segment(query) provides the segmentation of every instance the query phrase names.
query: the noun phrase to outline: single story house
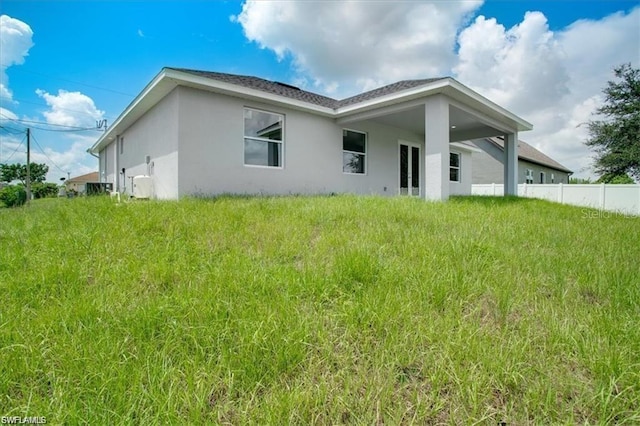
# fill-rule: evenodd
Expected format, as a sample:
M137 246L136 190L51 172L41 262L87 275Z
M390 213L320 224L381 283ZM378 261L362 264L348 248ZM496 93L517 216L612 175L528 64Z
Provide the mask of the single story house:
M531 124L449 77L401 81L339 101L286 84L256 77L164 67L88 151L99 157L100 181L113 183L115 191L131 193L133 188L132 176L143 175L151 176L154 198L173 199L188 195L211 195L225 193L261 194L320 193L348 193L419 196L431 200L446 200L450 194L471 194L471 154L476 148L462 142L479 138L501 136L505 139L504 174L507 194L515 194L517 186L517 133L533 129Z
M539 184L569 183L569 179L573 172L524 141L520 140L518 144L518 183ZM494 137L469 141L472 145L481 149L473 156L472 184L478 184L504 184L504 177L502 172L504 153L504 141L502 137Z
M64 182L67 192L74 191L79 194L86 194L86 183L96 183L100 182L100 177L99 172L92 172L87 174L82 175L68 179Z

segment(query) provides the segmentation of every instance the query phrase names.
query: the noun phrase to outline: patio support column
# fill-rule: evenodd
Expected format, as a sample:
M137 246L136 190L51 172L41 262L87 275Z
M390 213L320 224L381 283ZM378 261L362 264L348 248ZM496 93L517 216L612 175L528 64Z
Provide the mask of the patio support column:
M518 143L518 133L517 132L504 135L504 195L517 195L518 191L518 151L517 147Z
M425 106L425 195L426 200L446 201L449 197L449 105L445 97L441 95L437 95L427 99Z

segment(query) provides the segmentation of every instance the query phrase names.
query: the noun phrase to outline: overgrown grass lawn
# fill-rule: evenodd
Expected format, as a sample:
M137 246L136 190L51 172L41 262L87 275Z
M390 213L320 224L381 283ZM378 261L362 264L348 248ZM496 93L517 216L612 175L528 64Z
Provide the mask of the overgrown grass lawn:
M213 200L115 203L106 198L43 200L23 209L0 209L0 416L45 416L49 424L200 423L243 424L465 424L477 422L519 424L636 424L640 422L640 220L528 199L458 198L446 203L429 203L416 199L340 196L261 198L221 197Z

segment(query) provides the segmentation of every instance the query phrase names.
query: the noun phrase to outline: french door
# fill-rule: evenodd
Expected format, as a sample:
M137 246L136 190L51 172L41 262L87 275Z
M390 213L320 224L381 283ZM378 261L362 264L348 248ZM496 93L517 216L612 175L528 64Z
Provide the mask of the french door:
M404 142L399 142L399 181L400 195L416 196L420 196L420 145Z

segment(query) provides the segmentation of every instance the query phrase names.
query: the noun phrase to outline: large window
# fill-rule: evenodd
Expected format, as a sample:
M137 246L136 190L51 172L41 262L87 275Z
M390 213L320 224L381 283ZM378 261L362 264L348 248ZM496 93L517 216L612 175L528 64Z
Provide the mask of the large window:
M460 163L461 159L459 153L450 152L450 181L455 182L460 182Z
M254 166L275 167L282 168L282 161L284 119L284 115L246 108L244 110L244 164Z
M343 130L343 172L351 174L365 174L366 170L366 134L360 132L349 130Z

